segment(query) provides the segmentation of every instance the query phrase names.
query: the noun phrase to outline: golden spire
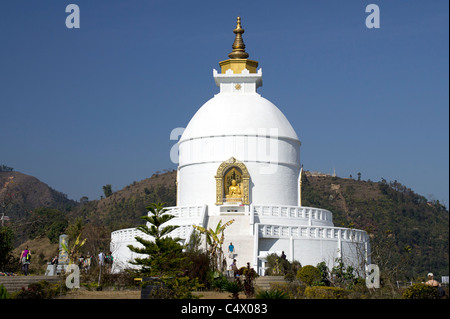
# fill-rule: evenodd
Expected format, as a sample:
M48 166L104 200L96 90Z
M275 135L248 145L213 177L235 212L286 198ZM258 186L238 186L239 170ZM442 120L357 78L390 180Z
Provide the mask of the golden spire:
M236 34L234 42L232 46L233 50L230 54L228 54L229 58L234 59L245 59L249 57L249 55L245 50L245 45L242 38L242 34L246 31L241 27L241 21L240 17L237 17L237 27L232 31Z
M258 61L248 60L249 54L245 50L245 45L242 38L242 34L246 31L241 27L241 18L237 16L237 23L236 28L232 31L236 34L232 48L233 48L232 52L228 54L229 59L224 61L218 62L221 67L221 73L224 74L227 70L231 69L234 74L240 74L245 68L251 73L256 73L256 69L258 65Z

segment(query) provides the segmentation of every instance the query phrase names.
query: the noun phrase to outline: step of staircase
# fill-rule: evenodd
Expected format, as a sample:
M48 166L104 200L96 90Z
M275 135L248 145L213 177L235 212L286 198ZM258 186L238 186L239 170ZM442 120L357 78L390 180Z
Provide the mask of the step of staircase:
M62 279L58 276L0 276L0 285L3 285L9 293L11 292L18 291L22 289L22 287L27 288L30 284L38 282L44 280L51 283L56 283Z
M284 276L261 276L257 278L256 277L255 286L256 286L261 289L270 289L271 284L274 283L286 283L286 281L284 278Z

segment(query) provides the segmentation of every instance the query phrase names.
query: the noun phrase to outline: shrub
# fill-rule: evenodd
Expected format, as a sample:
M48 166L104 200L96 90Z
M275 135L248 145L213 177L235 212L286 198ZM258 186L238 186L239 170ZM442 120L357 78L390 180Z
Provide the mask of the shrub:
M417 283L407 288L403 294L403 299L439 299L439 293L436 287L434 287L421 283Z
M222 290L231 293L231 298L234 299L239 299L239 293L245 290L244 289L244 288L240 281L236 280L234 281L229 281L225 282L222 286Z
M316 286L310 286L305 289L305 297L308 299L347 299L348 297L349 291L345 290L346 289L336 287Z
M298 270L297 275L296 277L302 282L310 286L316 283L320 282L320 281L322 277L321 273L318 268L315 267L311 265L306 265Z
M59 283L50 283L45 280L30 284L26 290L23 286L22 290L14 294L14 299L52 299L58 296L67 292L67 288L65 284Z
M288 294L280 290L275 289L275 290L269 289L271 290L262 290L257 293L255 297L257 299L288 299Z
M284 292L287 296L288 299L303 299L306 286L305 284L295 280L296 281L281 283L271 283L270 286L270 290L278 290Z

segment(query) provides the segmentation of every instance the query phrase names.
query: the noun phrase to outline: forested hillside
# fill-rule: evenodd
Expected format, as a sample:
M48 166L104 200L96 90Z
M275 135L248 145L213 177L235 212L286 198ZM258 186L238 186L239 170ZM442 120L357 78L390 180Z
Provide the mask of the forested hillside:
M352 179L327 176L312 176L308 173L303 176L303 205L325 208L333 212L333 219L336 226L351 227L366 230L371 237L371 243L373 254L373 262L399 278L422 275L429 272L442 275L449 275L449 210L438 202L428 202L426 198L415 193L410 189L396 181L388 182L383 179L379 182L359 181Z
M305 173L302 179L302 206L320 207L332 211L334 225L366 230L371 237L372 255L372 262L378 264L384 275L401 280L408 278L416 278L432 271L436 276L449 275L449 210L438 202L432 202L396 181L390 182L383 180L376 182L334 177L328 175ZM141 216L147 213L146 207L152 202L165 202L167 207L176 205L176 171L155 174L150 178L133 183L119 191L106 193L107 197L100 200L88 201L82 204L68 200L65 195L55 191L36 179L17 172L0 172L0 186L13 173L15 181L14 192L14 200L3 210L12 218L10 223L16 230L16 244L40 236L46 236L53 242L57 239L57 235L67 227L83 227L85 235L89 233L91 250L109 246L109 233L118 229L132 227L142 224ZM83 225L73 226L78 223Z

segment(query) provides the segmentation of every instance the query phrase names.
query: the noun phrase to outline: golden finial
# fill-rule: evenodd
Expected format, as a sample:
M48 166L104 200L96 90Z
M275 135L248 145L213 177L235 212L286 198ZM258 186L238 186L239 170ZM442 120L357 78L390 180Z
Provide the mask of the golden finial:
M241 18L237 16L237 23L236 28L232 31L236 34L234 42L232 46L233 49L231 53L228 54L229 59L224 61L219 62L221 69L221 73L224 74L229 70L232 70L234 74L238 74L242 73L245 68L250 73L256 73L256 69L258 65L258 61L249 60L248 58L249 54L245 50L245 46L242 37L244 30L241 25Z
M229 58L234 59L244 59L248 58L249 54L245 51L245 45L242 38L242 34L246 31L241 27L241 18L237 16L237 27L232 31L236 34L234 42L232 46L233 50L230 54L228 54Z

